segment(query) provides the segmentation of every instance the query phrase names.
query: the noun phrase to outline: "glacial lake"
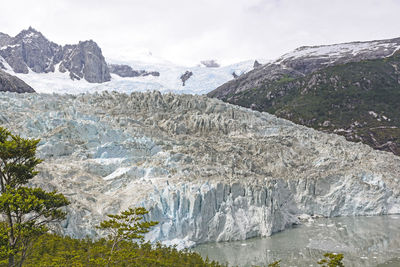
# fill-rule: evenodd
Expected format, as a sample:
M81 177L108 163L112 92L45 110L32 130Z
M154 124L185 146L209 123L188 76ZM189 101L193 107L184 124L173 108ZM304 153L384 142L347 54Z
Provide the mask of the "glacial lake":
M242 241L202 244L192 249L201 254L204 258L208 256L209 260L216 260L222 263L227 263L231 266L265 266L277 260L281 260L281 266L318 266L317 261L322 258L325 252L344 253L344 266L373 266L400 267L400 215L391 215L389 216L350 217L324 218L316 219L312 222L307 222L265 238L255 238Z

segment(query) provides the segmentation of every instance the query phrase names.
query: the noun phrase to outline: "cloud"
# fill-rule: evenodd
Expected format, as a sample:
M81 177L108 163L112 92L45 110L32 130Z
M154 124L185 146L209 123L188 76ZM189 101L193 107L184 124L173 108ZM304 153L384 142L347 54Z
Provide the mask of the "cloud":
M400 0L333 0L329 1L311 0L201 0L194 1L182 0L115 0L111 1L97 0L39 0L31 1L13 0L3 4L0 19L0 31L14 35L31 25L44 33L49 39L61 44L74 43L80 40L92 39L98 42L106 56L114 57L121 51L134 51L128 57L134 57L135 51L150 51L154 54L179 63L194 64L203 59L214 58L225 64L247 59L262 58L275 58L299 46L334 43L350 41L389 38L400 36L398 25L398 15L400 11Z

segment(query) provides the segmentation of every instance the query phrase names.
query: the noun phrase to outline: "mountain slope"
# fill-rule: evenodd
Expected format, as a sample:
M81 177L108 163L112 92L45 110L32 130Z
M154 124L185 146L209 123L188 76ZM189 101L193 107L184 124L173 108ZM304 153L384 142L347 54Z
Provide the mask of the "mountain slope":
M374 148L392 152L400 156L400 52L395 52L395 54L385 58L353 62L324 68L305 75L295 77L287 75L275 80L266 81L250 89L246 89L235 93L231 93L219 98L225 101L261 111L266 111L294 122L321 130L344 135L347 140L364 142ZM216 92L208 94L214 97Z
M36 92L30 86L20 79L5 72L0 69L0 92L9 91L9 92L26 93L31 93Z
M250 89L257 88L270 81L278 80L284 77L297 78L327 67L352 62L357 62L364 60L382 58L392 55L396 51L400 49L400 38L363 42L355 42L322 46L302 47L284 55L278 59L272 62L259 67L237 78L238 79L227 82L210 93L209 96L225 99L227 95L232 95Z

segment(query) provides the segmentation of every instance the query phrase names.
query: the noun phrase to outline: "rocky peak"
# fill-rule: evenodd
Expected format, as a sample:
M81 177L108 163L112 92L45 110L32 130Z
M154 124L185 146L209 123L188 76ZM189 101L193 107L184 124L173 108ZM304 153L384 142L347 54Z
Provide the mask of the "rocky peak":
M109 81L111 77L100 47L92 40L80 42L76 45L66 45L63 47L50 41L40 32L31 27L22 31L13 38L5 34L0 34L0 55L11 67L14 72L27 74L31 70L37 73L41 73L54 72L56 64L60 63L60 71L63 72L69 71L71 79L81 79L83 78L89 82L99 83Z
M92 40L86 41L81 41L76 45L67 45L63 47L62 58L61 63L59 69L62 72L69 71L71 79L75 79L79 80L83 78L89 82L94 83L100 83L110 81L111 78L107 64L100 48L97 43Z
M14 42L16 42L20 40L22 40L25 42L31 42L32 40L40 38L41 39L45 39L48 41L43 35L43 34L36 30L30 26L28 29L22 31L14 37Z
M3 57L16 73L28 73L30 68L33 72L41 73L54 72L54 57L61 49L61 47L45 38L41 33L31 27L28 29L22 31L8 42L8 45L0 50L0 55Z
M255 59L253 66L253 68L257 68L261 66L263 64L260 63L256 60Z

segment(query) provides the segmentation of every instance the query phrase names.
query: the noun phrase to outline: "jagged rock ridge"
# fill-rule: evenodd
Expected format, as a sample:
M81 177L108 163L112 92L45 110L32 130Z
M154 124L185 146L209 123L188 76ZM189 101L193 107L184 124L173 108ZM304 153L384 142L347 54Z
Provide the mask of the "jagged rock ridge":
M111 79L107 64L101 52L100 48L94 41L90 40L90 41L79 42L79 44L75 45L67 45L63 47L63 56L60 65L59 70L62 72L69 71L71 79L78 79L85 78L88 82L97 83L108 81Z
M96 234L94 226L109 213L114 213L133 205L145 206L151 211L148 218L161 223L148 235L147 239L189 245L210 241L227 241L269 235L298 222L297 216L301 214L330 216L388 214L400 213L400 190L398 186L400 175L400 158L388 153L376 151L365 145L348 142L342 137L323 133L279 119L272 115L249 110L202 96L162 94L156 92L131 94L107 93L88 95L34 95L0 94L0 124L19 134L42 139L37 153L44 160L35 183L49 190L58 189L73 202L68 208L68 217L59 227L59 231L77 237Z
M109 81L111 77L107 65L100 49L94 41L90 41L80 42L76 45L66 45L63 47L50 41L39 32L31 27L29 29L21 31L19 34L12 38L5 34L0 35L0 44L3 44L0 50L0 56L5 60L15 73L27 73L31 70L37 73L46 73L55 71L55 67L59 64L59 69L62 73L68 70L72 79L79 79L83 78L89 82L98 83Z

